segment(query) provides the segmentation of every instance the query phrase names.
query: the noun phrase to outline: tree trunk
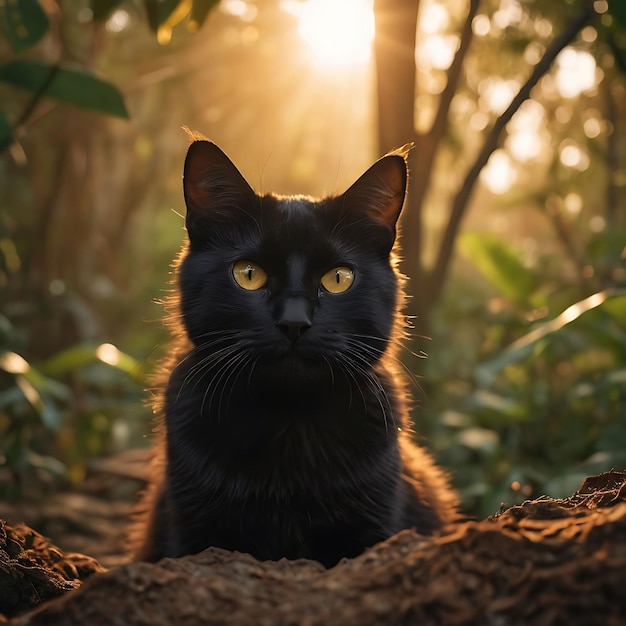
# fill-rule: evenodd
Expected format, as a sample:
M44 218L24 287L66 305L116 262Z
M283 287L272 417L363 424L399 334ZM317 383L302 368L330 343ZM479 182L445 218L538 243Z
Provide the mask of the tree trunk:
M508 123L524 101L530 97L531 90L548 70L559 53L596 14L592 0L584 0L578 13L574 14L562 30L555 38L509 105L494 123L451 204L449 218L437 250L435 264L431 270L425 269L423 257L424 221L424 200L432 179L433 166L440 143L448 131L448 118L449 108L457 89L463 66L473 36L472 23L478 12L480 0L470 0L467 15L460 37L460 44L454 59L447 73L447 84L441 95L438 108L431 128L423 133L417 133L414 124L414 106L416 90L415 48L419 0L374 0L376 24L375 54L377 77L378 123L378 141L380 154L411 141L416 144L409 157L411 176L410 190L403 215L403 271L412 279L408 291L410 298L408 308L409 315L417 317L418 333L428 334L428 319L433 308L441 298L448 277L457 237L481 171L499 145Z

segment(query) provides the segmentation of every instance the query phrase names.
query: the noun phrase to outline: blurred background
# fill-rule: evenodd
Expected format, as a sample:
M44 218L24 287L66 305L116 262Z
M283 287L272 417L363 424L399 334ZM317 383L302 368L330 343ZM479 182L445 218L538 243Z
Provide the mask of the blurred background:
M403 219L403 272L410 276L411 337L404 359L416 378L414 418L419 439L452 474L468 514L480 517L496 512L501 502L516 503L545 493L556 498L570 494L586 475L626 465L626 5L619 0L108 0L13 0L0 6L0 498L6 503L69 488L79 489L97 463L149 445L152 426L146 377L167 349L160 302L169 288L170 264L184 237L181 172L188 141L182 126L198 130L219 144L257 191L319 195L343 192L374 160L392 148L414 141L410 193Z

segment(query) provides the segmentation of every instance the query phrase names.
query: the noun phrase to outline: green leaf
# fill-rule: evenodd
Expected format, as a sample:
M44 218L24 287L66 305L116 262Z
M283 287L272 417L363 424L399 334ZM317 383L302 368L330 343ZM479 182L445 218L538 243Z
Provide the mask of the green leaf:
M44 375L54 377L61 377L77 370L97 361L97 345L81 343L63 350L48 359L40 365L40 369Z
M2 18L2 27L6 37L14 51L23 52L39 41L49 28L49 22L47 16L37 0L14 0L3 2L1 10Z
M46 399L51 398L64 403L70 403L72 394L71 389L63 383L46 376L38 369L31 367L29 371L20 378L27 383L36 391L39 396L45 395Z
M188 24L188 30L191 32L197 32L202 26L210 11L219 4L219 0L193 0L193 2Z
M55 66L39 60L17 59L4 64L0 66L0 80L21 88L53 98L89 110L126 119L129 117L120 93L113 85L98 78L81 67L74 67L66 65Z
M20 388L16 385L8 388L0 392L0 409L4 409L9 406L23 403L25 399L24 395Z
M58 432L63 424L64 418L63 414L56 408L52 399L47 397L42 399L43 401L43 406L39 416L42 423L47 429Z
M90 5L92 12L94 21L100 22L106 20L122 2L122 0L91 0Z
M141 384L145 384L143 368L133 357L119 350L111 344L103 344L97 345L86 343L73 346L62 351L45 361L40 367L42 373L49 377L61 377L96 362L102 362L126 374Z
M533 274L522 264L519 254L510 244L497 236L489 233L464 233L459 240L460 249L465 256L471 260L492 285L506 297L522 305L526 305L535 288L535 282Z
M48 472L58 478L64 478L67 474L67 467L60 461L50 456L41 455L31 450L26 450L26 460L31 467L42 469Z
M458 433L457 438L458 442L468 448L489 455L493 454L497 449L499 442L499 437L497 432L490 429L479 427L471 427L464 429Z
M611 288L592 295L585 299L572 305L555 318L539 325L509 346L495 358L479 365L475 370L476 379L481 387L489 387L498 376L507 366L520 361L528 357L543 343L548 340L553 334L558 332L587 313L601 307L606 308L608 302L616 298L626 298L626 289L615 289Z
M515 400L483 389L479 389L469 396L467 400L467 406L474 411L479 411L486 410L501 416L523 419L527 416L523 406Z
M153 31L157 32L160 26L164 24L176 9L179 3L179 0L144 0L144 4L147 14L149 25Z

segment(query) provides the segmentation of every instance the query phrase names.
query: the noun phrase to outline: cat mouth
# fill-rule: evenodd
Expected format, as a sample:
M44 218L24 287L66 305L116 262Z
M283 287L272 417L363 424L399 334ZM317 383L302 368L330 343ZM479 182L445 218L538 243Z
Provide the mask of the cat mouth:
M293 342L281 342L265 352L261 357L261 361L265 364L271 366L291 367L295 368L299 371L306 370L306 368L314 368L324 364L325 360L324 353L315 342L305 341L301 338Z
M294 344L281 352L277 357L277 362L295 362L295 361L314 364L321 363L323 360L319 353L308 348L301 347Z

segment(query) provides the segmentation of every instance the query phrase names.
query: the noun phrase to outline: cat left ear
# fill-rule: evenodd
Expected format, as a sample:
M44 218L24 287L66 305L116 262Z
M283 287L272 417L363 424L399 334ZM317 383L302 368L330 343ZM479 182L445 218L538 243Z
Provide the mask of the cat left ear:
M388 228L395 238L395 228L403 206L407 187L408 174L407 157L413 144L406 145L385 155L370 167L344 194L345 205L353 210L364 212L377 223Z
M247 205L254 196L254 192L237 168L221 149L208 140L196 139L190 146L185 160L183 180L185 201L187 206L186 224L189 236L193 240L194 236L201 236L212 219L229 216L236 209Z

